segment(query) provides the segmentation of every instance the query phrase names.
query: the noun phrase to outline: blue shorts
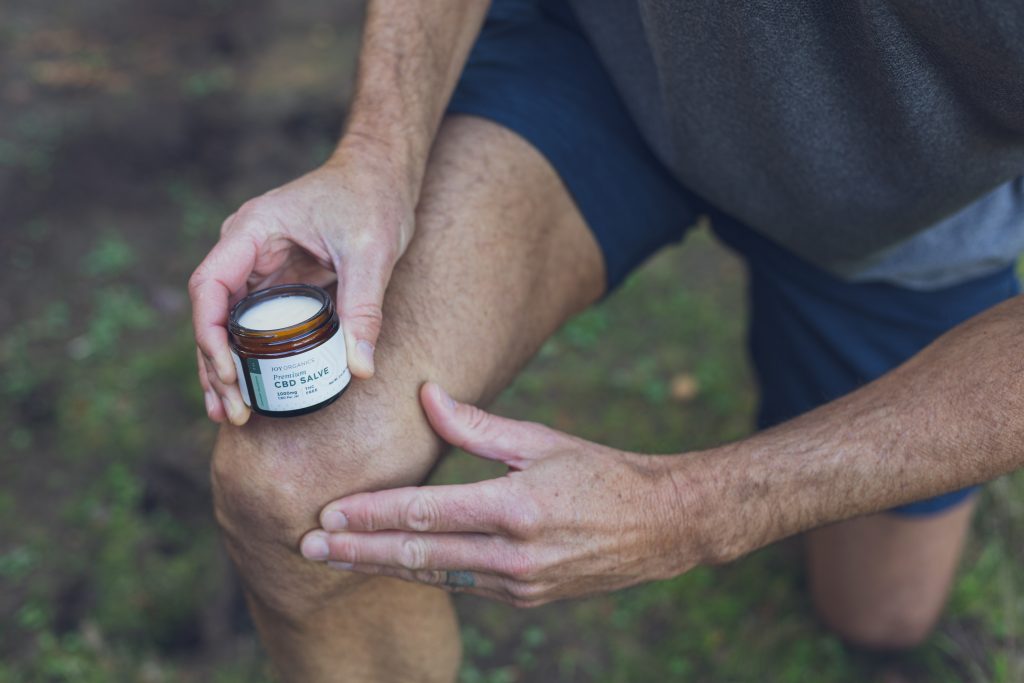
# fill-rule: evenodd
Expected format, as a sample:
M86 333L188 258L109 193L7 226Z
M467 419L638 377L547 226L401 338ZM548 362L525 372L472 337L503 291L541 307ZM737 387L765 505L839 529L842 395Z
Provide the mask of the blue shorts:
M680 185L651 152L564 0L495 0L449 107L449 112L475 115L497 122L527 140L547 158L564 182L603 252L610 291L659 247L680 240L701 214L710 216L714 232L744 259L750 271L750 350L760 387L759 429L776 424L836 398L894 368L958 323L1016 294L1020 288L1011 269L940 290L916 291L883 283L847 283L801 259L722 212ZM931 514L966 500L974 489L964 489L897 508L893 512L908 515Z

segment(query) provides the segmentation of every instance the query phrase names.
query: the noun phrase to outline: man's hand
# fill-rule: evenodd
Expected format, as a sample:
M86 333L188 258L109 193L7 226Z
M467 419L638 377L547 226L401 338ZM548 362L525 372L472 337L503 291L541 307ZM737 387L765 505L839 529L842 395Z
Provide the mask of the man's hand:
M339 569L398 577L406 580L442 586L526 606L609 591L650 580L676 575L704 559L696 554L703 544L690 541L672 513L682 500L672 483L664 458L626 453L592 443L538 425L495 417L475 407L453 401L439 386L427 383L420 396L431 425L445 440L476 455L508 464L510 472L501 478L467 485L406 488L353 495L328 504L321 513L322 528L308 533L300 544L304 555Z
M374 373L373 353L381 325L383 297L395 263L404 252L412 236L414 199L406 184L388 174L386 159L379 153L344 144L327 164L296 180L248 202L222 224L221 239L194 272L189 284L193 308L193 320L198 349L199 373L208 414L214 420L240 425L247 421L250 411L243 403L227 341L227 315L231 304L252 290L280 283L301 282L326 286L337 282L337 301L352 375L366 379Z
M341 143L329 163L299 179L246 203L222 225L222 238L190 278L200 375L208 414L215 420L243 424L250 417L238 388L235 368L229 351L226 326L229 304L254 288L295 281L324 285L338 281L338 305L352 375L366 379L374 374L373 354L382 319L381 304L395 263L404 252L412 236L414 212L429 153L443 113L489 4L486 0L372 0L367 4L356 86Z
M1024 359L1017 348L1024 333L1024 296L1018 296L956 327L899 368L837 400L762 433L712 449L678 456L640 456L611 450L537 425L505 420L451 400L435 385L424 386L421 397L432 427L448 441L478 455L507 463L512 470L503 478L469 485L409 488L358 494L328 504L321 513L322 528L307 533L300 544L304 556L346 569L453 587L526 606L604 591L681 573L696 565L728 562L776 540L823 525L878 511L983 482L1024 466Z

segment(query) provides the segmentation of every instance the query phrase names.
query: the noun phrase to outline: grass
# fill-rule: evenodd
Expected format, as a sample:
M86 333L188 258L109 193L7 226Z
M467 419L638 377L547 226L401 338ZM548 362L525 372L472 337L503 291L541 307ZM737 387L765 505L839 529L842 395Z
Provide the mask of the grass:
M132 279L140 256L125 232L101 232L81 263L90 288L78 313L57 298L3 334L3 429L8 446L1 452L0 471L9 474L0 499L0 604L7 612L0 635L2 681L269 681L251 630L234 628L227 656L203 658L204 611L219 599L226 570L203 489L186 506L163 498L151 479L164 457L154 445L163 442L201 459L213 436L192 383L192 344L183 310L167 319ZM1010 476L988 488L945 620L929 643L899 660L878 659L848 649L819 626L809 609L797 545L781 543L721 569L697 569L684 576L613 595L522 612L473 598L459 598L466 660L459 678L463 683L513 681L866 681L899 671L909 681L1014 681L1022 675L1018 639L1024 619L1024 601L1020 601L1024 479ZM503 414L540 421L614 446L647 452L679 452L739 437L748 432L755 400L743 350L742 271L704 232L697 232L685 247L664 252L606 302L574 319L548 343L493 409ZM495 475L493 465L457 452L439 470L437 481L464 481ZM215 213L210 201L176 186L183 227L195 223L189 212ZM17 363L17 359L58 358L45 366ZM52 393L55 401L39 408L41 393Z
M53 17L25 1L12 3L11 24L0 26L0 50L12 75L0 101L0 266L7 294L0 308L0 683L258 683L271 680L217 535L210 508L207 466L215 429L203 416L184 288L186 277L214 240L221 220L242 201L299 174L324 157L337 132L344 83L352 68L358 13L353 2L261 3L235 8L219 0L198 3L181 17L163 8L100 1L74 4ZM780 543L734 563L598 598L522 612L462 595L463 683L582 681L636 683L678 681L1024 681L1024 478L1013 475L987 487L944 620L928 643L902 658L879 658L848 649L820 627L808 605L798 543ZM549 342L492 409L501 414L537 421L610 445L643 452L683 452L742 437L749 432L756 398L744 354L743 271L703 230L663 252L603 303L572 320ZM494 465L456 452L438 470L436 481L471 481L498 474Z

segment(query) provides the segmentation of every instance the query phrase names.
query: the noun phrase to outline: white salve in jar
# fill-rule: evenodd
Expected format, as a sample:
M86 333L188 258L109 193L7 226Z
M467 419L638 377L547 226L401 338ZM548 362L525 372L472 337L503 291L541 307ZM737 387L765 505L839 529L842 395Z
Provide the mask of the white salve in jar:
M309 285L281 285L249 294L232 309L229 325L232 348L241 392L246 403L258 413L270 416L290 416L308 413L330 404L346 389L351 380L343 334L333 302L323 289Z

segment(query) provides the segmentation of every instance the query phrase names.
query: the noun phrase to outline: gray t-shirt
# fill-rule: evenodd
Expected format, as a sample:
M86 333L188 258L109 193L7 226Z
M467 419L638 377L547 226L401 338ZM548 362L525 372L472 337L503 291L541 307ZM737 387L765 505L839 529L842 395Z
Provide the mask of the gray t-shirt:
M862 0L843 2L812 0L722 2L717 0L572 0L575 12L651 148L682 183L722 209L806 259L851 279L887 280L926 290L977 276L1009 264L1024 247L1024 0Z

